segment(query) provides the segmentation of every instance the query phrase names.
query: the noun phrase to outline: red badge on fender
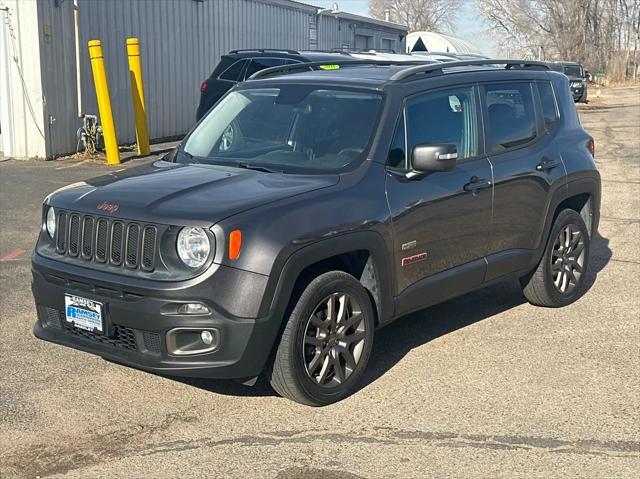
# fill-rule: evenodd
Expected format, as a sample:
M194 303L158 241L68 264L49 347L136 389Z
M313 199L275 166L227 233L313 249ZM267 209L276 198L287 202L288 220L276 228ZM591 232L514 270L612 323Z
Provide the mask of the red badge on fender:
M401 262L401 266L404 267L423 260L427 259L428 255L427 252L423 252L412 256L402 258Z

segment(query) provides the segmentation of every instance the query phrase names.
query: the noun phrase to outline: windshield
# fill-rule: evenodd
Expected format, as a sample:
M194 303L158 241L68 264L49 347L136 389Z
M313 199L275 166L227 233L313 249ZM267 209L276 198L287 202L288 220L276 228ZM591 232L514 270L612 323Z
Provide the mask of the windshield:
M584 76L583 74L582 67L579 65L565 65L564 67L564 71L565 75L569 76L582 78Z
M254 168L269 171L304 173L316 173L337 172L363 160L375 126L382 101L381 95L376 93L302 85L290 85L281 88L247 89L233 91L226 95L198 125L188 138L184 146L185 155L179 155L178 162L197 162Z

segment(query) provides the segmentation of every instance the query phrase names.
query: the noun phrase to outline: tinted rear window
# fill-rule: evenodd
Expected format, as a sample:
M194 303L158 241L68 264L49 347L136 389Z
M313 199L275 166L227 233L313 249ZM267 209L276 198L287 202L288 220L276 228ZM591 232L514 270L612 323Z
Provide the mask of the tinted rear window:
M234 63L238 60L227 56L222 56L220 61L216 66L214 70L211 75L213 77L217 77Z

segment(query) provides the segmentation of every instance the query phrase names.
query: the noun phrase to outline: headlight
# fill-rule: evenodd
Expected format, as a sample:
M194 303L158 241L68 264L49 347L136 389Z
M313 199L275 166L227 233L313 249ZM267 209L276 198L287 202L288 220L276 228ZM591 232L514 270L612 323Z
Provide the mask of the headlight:
M177 249L178 255L184 264L192 268L199 268L205 263L209 256L210 252L210 242L208 236L202 228L196 227L184 227L178 235L177 244Z
M53 207L49 207L46 217L46 228L47 232L51 239L54 239L56 227L56 217L55 212Z

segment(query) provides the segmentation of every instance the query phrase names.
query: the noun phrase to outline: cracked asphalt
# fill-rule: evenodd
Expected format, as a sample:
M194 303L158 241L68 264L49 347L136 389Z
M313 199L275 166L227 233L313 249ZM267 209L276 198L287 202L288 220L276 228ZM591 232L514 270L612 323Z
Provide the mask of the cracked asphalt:
M0 478L66 477L73 478L183 477L360 479L365 478L530 477L638 478L640 472L640 88L606 90L588 106L579 108L584 126L596 137L597 159L604 182L600 233L592 245L588 292L580 301L564 309L539 309L526 303L515 283L502 283L408 316L377 333L372 362L363 388L348 400L323 408L308 408L276 397L262 380L252 389L232 382L168 379L120 366L88 354L36 340L30 332L36 317L30 291L29 255L39 228L41 200L52 189L107 171L106 165L77 161L35 162L3 161L0 170Z

